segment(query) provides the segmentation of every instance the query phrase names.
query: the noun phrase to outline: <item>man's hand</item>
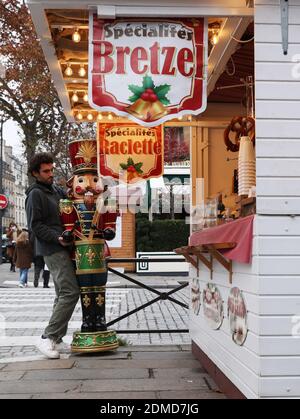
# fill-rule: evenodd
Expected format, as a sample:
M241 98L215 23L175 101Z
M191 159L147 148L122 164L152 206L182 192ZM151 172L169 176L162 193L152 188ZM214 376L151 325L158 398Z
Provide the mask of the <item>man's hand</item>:
M73 245L73 242L68 242L64 241L63 237L59 236L61 237L58 237L58 239L60 243L63 247L68 247Z

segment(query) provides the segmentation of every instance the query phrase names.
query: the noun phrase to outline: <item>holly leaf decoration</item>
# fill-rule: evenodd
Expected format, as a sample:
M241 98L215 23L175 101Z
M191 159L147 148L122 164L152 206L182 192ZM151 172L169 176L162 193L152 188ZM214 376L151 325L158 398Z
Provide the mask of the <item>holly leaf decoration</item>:
M141 169L143 165L143 163L142 162L136 163L135 164L132 158L128 158L127 163L128 164L122 163L120 163L120 167L124 170L126 170L134 168L137 173L139 174L143 174L143 171ZM130 170L131 172L133 171L131 170Z
M138 95L134 94L133 96L129 97L129 101L133 103L134 103L141 97Z
M157 87L155 87L154 91L157 96L159 100L164 99L165 99L165 97L169 92L172 86L165 84Z
M143 86L131 85L128 86L129 90L133 93L132 97L131 95L128 100L132 103L134 103L145 93L147 89L151 89L156 95L157 96L157 100L161 102L163 105L167 106L171 103L167 96L171 89L171 86L167 84L164 84L156 87L153 80L150 76L145 76L143 79ZM143 99L146 100L147 102L147 99Z
M141 162L134 165L135 168L138 173L142 174L143 172L141 169L143 165L143 163Z
M150 88L150 89L154 89L155 87L154 83L151 77L149 76L145 76L143 79L143 85L144 91Z
M144 88L139 86L133 85L129 85L128 87L131 92L136 95L139 96L144 92Z
M160 102L164 105L166 106L170 104L170 100L166 97L164 97L160 99Z

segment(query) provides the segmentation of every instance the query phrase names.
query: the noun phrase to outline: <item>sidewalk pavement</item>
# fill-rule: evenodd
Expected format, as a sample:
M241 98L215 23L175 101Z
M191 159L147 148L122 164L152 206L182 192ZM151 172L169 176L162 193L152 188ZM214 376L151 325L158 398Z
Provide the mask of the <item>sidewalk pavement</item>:
M73 355L67 359L0 364L0 399L106 399L110 400L117 399L127 400L146 399L174 399L178 400L225 399L211 378L205 372L198 361L194 359L189 345L174 345L172 346L135 346L121 347L115 352L99 354L79 355Z
M76 354L62 355L60 360L46 360L34 346L41 333L42 327L49 319L54 296L53 284L50 282L51 289L41 289L42 281L39 288L33 288L32 283L33 275L31 270L29 281L30 288L18 289L18 273L9 273L9 266L5 264L0 267L0 315L4 320L4 330L0 330L0 399L32 398L112 399L132 400L137 399L176 399L180 400L197 399L219 399L224 398L214 383L191 353L189 334L146 334L124 335L126 346L122 346L115 352L99 354ZM188 328L188 311L173 303L162 301L118 323L116 329L131 329L156 327L171 329ZM127 312L155 297L152 292L140 288L114 275L109 275L108 282L109 303L107 318L114 318ZM188 277L141 277L129 274L140 281L166 291L188 281ZM72 331L77 330L81 320L81 309L78 305L70 322L69 334L64 341L70 342ZM189 299L189 290L186 288L173 296L187 303Z

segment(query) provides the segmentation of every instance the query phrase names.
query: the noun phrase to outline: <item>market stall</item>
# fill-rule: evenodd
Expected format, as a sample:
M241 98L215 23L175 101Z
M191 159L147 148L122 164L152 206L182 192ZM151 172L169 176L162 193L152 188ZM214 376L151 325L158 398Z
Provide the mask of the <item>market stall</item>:
M225 129L214 125L217 121L212 121L201 128L205 146L198 142L194 148L202 150L191 157L194 164L193 201L194 205L191 217L191 233L188 245L174 250L178 254L183 255L190 264L191 287L190 328L193 344L193 352L214 377L225 392L233 397L244 397L244 390L222 375L229 368L236 376L247 375L249 355L255 351L255 337L257 330L253 324L253 299L252 294L257 284L257 253L255 231L256 193L256 165L253 120L248 117L235 117ZM228 142L228 133L242 126L248 129L248 136L234 135L235 140ZM235 361L238 352L240 361ZM224 363L224 356L228 362ZM199 180L200 174L204 177Z
M299 286L300 258L299 136L300 128L299 86L298 45L300 41L300 9L298 0L229 0L190 0L183 6L179 0L168 1L162 6L160 1L119 1L106 0L105 4L92 7L102 19L137 17L207 17L211 28L210 39L219 41L209 47L207 82L208 107L203 116L171 120L172 126L189 126L191 130L192 163L191 167L193 212L190 242L178 251L190 262L190 332L193 344L193 352L218 383L223 392L233 397L260 398L300 398ZM89 62L87 46L89 9L85 1L59 1L33 0L28 1L47 61L69 121L110 121L115 118L110 112L98 112L87 101L88 81L86 75ZM241 109L241 96L250 88L255 86L255 115L250 111L249 103ZM253 13L255 17L255 59L253 47ZM134 102L133 110L136 116L144 115ZM255 80L249 80L246 76L254 76L255 64ZM252 62L252 72L246 65ZM78 42L74 47L73 35ZM162 100L166 103L167 98L162 94ZM202 180L197 188L197 178Z

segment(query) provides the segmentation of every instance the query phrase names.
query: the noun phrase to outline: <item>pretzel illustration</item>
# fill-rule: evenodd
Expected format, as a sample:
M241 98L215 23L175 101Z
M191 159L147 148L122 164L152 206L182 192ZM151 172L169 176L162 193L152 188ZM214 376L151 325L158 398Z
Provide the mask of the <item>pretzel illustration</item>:
M231 123L229 124L227 128L224 132L224 141L228 151L236 152L239 151L240 143L240 138L244 136L249 136L255 146L255 119L251 117L246 117L240 116L232 119ZM231 132L235 133L234 142L231 141L230 136Z

